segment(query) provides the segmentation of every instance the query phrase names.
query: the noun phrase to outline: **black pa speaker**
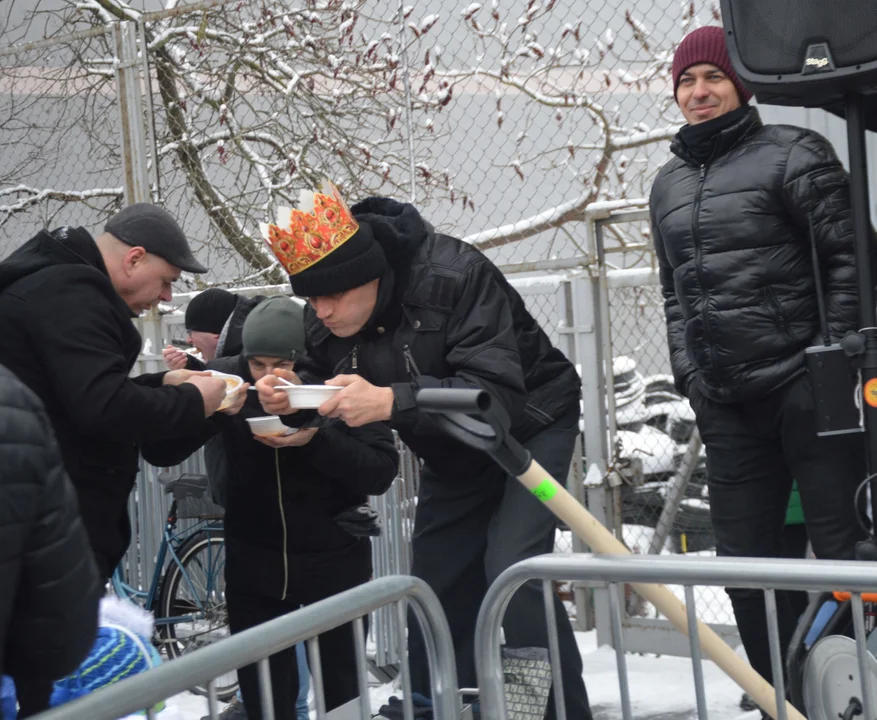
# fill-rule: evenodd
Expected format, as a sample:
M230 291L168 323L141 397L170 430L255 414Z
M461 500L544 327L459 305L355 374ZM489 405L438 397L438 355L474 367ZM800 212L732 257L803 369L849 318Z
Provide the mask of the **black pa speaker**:
M877 3L873 0L721 0L722 18L731 61L742 82L751 90L759 102L767 104L833 108L841 107L845 96L853 93L866 96L877 91ZM865 102L877 104L877 96L871 96Z

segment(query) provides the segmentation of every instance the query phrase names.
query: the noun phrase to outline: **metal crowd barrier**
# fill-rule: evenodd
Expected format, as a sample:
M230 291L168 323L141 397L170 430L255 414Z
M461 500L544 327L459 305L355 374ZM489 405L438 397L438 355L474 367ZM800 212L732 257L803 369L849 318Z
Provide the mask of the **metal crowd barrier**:
M436 720L459 720L462 708L458 691L454 651L448 624L437 597L422 580L407 575L378 579L245 631L139 675L109 686L92 694L36 716L35 720L114 720L132 713L144 711L148 720L155 720L155 705L196 685L207 685L209 717L214 720L219 716L214 679L252 663L257 664L264 720L274 720L269 661L270 656L306 640L319 720L327 719L320 660L319 634L353 621L360 697L352 703L357 706L356 717L366 720L372 717L368 685L363 616L385 606L393 604L401 627L405 627L409 604L423 631L431 677L431 690ZM404 637L400 642L401 673L405 718L413 720L410 678Z
M632 715L622 631L621 594L627 582L684 586L697 713L700 720L707 720L702 660L697 634L694 585L759 589L764 590L772 664L779 709L779 720L785 720L785 695L776 608L775 590L844 591L852 593L852 608L858 666L862 684L861 691L863 717L872 719L877 708L869 707L873 692L865 633L862 593L877 590L877 563L837 561L661 556L606 556L586 554L575 556L545 555L520 562L504 571L489 589L481 607L475 633L475 657L480 692L482 720L508 720L504 692L504 678L500 650L502 624L507 605L516 590L528 580L542 580L554 693L558 720L566 720L553 599L553 581L576 581L588 585L609 583L610 608L619 681L623 720L631 720Z
M411 543L420 473L420 463L414 454L396 436L396 443L399 450L399 476L384 495L369 498L370 504L381 518L383 531L379 537L372 538L372 557L374 578L410 574L412 555ZM399 625L391 607L384 607L374 612L372 627L375 655L372 672L380 681L389 682L397 671L400 658L397 651L399 644Z

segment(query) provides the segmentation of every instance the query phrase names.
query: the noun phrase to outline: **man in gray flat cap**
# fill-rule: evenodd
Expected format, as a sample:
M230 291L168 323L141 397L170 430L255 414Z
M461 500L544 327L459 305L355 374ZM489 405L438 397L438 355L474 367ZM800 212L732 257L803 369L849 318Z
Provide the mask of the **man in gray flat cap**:
M65 466L77 491L80 510L102 577L109 578L129 545L131 533L126 507L138 470L140 443L176 439L217 411L225 397L225 383L220 379L186 370L129 377L143 342L131 319L171 297L171 287L183 271L202 273L207 270L194 258L182 229L170 214L155 204L132 204L113 216L95 239L82 227L63 227L53 231L42 230L0 263L0 361L19 377L43 402L58 439ZM237 412L244 398L227 412Z

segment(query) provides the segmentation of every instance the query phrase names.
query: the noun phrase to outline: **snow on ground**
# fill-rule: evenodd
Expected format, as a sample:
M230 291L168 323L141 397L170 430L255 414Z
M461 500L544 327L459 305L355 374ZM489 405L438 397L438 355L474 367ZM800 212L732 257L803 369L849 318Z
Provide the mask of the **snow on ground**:
M690 659L666 656L626 654L626 661L632 713L634 717L643 720L694 720L697 716L692 667ZM583 673L596 720L614 720L621 717L621 702L615 651L607 646L596 648L596 632L576 633L583 660ZM757 713L742 713L739 707L742 692L713 662L705 661L703 665L707 708L710 720L742 720L757 717Z
M691 663L689 659L664 656L644 656L627 654L626 659L633 716L640 720L695 720L697 716ZM607 646L596 648L596 632L576 633L583 660L583 671L595 720L615 720L621 718L621 703L615 652ZM713 720L756 720L758 713L744 713L738 708L742 691L711 662L704 661L704 676L709 718ZM198 720L207 713L206 698L185 694L169 699L166 710L158 715L159 720ZM399 689L391 684L372 688L372 708L375 713L391 694L399 694Z

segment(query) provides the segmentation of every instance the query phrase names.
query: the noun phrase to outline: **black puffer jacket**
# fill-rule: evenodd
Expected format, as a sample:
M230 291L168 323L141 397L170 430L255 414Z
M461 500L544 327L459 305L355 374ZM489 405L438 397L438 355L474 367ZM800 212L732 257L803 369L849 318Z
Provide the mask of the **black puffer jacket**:
M811 232L818 250L831 340L835 341L857 327L858 309L855 255L848 177L827 139L812 131L789 126L762 125L755 108L715 137L709 159L692 157L678 135L671 148L677 156L662 168L653 186L650 202L652 227L664 296L672 367L678 388L684 393L695 378L706 396L718 402L736 402L759 398L803 372L804 349L819 340L819 322L811 248Z
M391 265L391 272L382 278L377 305L368 325L354 338L336 338L308 306L306 312L307 354L295 367L322 380L343 372L356 372L378 386L393 386L395 401L391 424L404 441L434 470L446 476L471 477L468 471L489 461L484 454L466 448L441 433L428 418L417 411L414 401L417 390L425 388L484 388L510 412L514 437L523 441L579 405L580 381L574 366L552 344L503 275L480 251L457 239L436 233L412 205L383 198L371 198L351 208L357 219L369 223Z
M98 606L102 587L85 530L80 519L75 493L64 469L51 425L38 399L8 370L0 366L0 540L0 675L8 674L20 682L49 682L73 672L92 647L97 631Z

